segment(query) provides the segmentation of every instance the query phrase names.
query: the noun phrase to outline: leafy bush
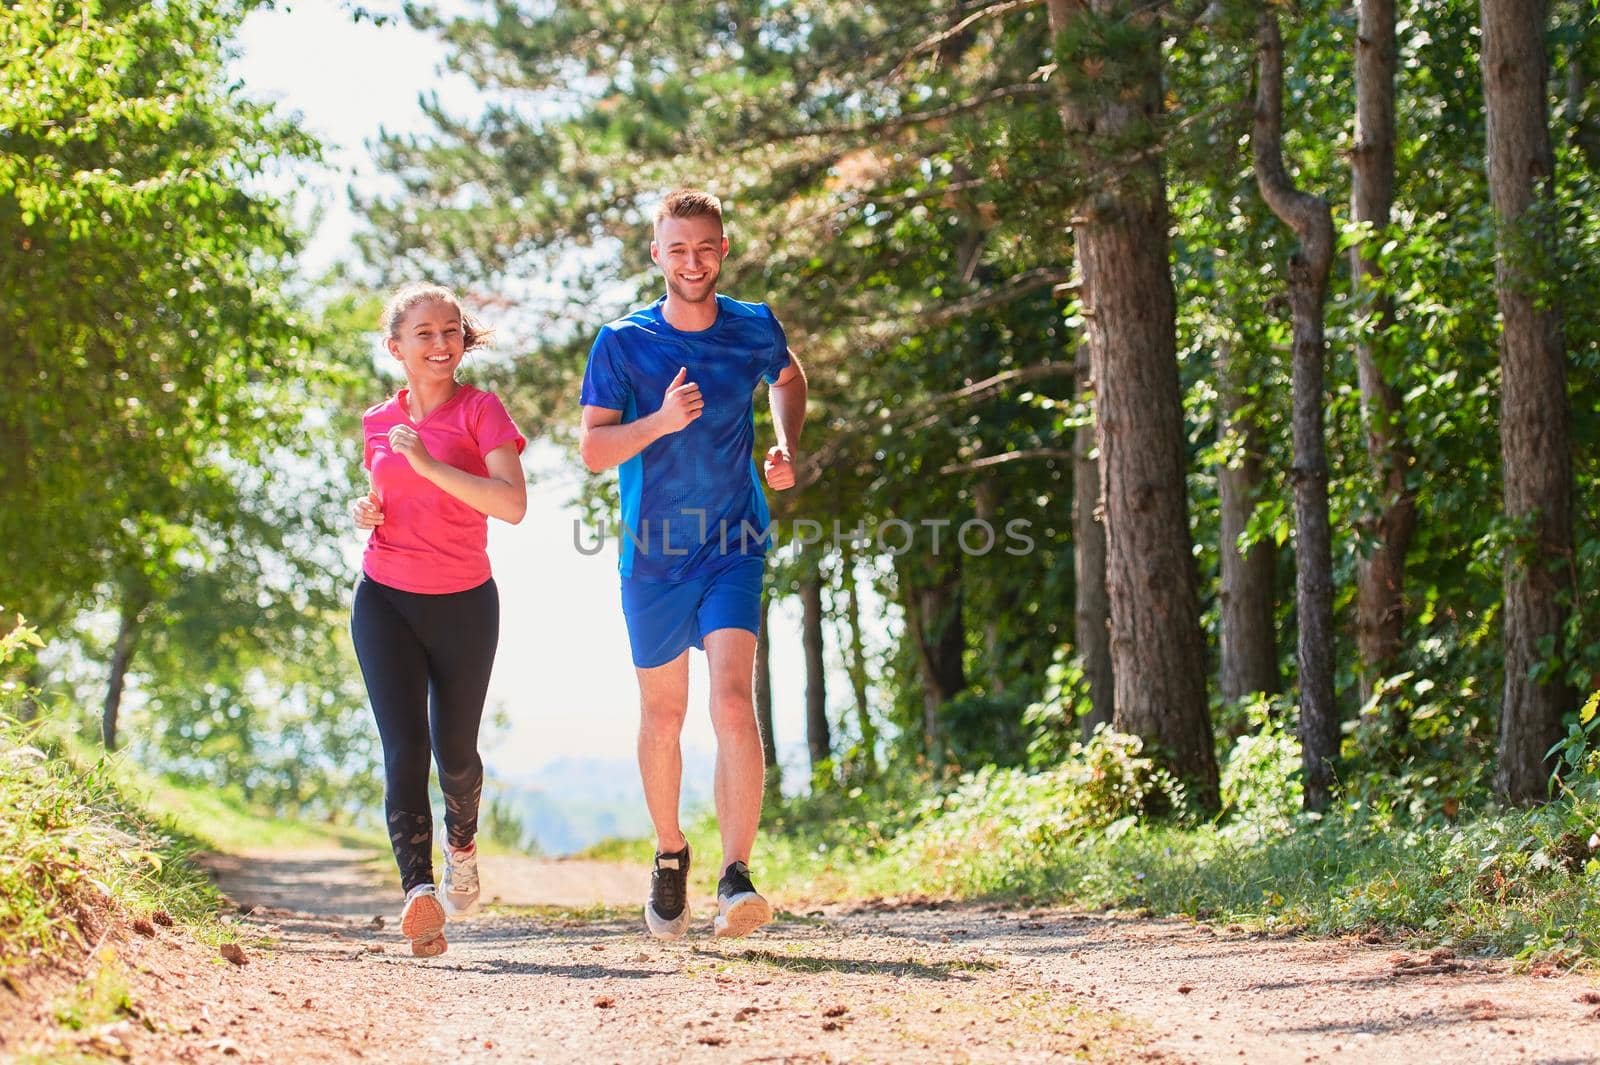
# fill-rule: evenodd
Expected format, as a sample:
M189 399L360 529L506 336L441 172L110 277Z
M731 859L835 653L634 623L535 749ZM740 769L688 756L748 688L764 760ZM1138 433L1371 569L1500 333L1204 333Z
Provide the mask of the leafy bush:
M1448 824L1465 812L1489 810L1490 776L1494 762L1494 722L1484 719L1482 685L1473 675L1454 683L1436 683L1432 677L1411 670L1379 680L1343 744L1342 786L1347 801L1367 810L1400 812L1409 823ZM1442 654L1437 640L1423 640L1415 655Z
M1271 700L1263 698L1247 704L1244 711L1248 730L1237 738L1220 771L1220 791L1224 813L1235 830L1259 832L1286 830L1301 809L1303 792L1300 776L1301 748L1297 739L1285 730L1282 714Z
M1046 670L1044 690L1040 700L1024 709L1022 723L1031 733L1027 751L1029 764L1036 768L1047 768L1059 764L1069 756L1072 747L1079 737L1077 718L1089 711L1089 687L1079 658L1070 655L1068 648L1057 648L1053 662Z

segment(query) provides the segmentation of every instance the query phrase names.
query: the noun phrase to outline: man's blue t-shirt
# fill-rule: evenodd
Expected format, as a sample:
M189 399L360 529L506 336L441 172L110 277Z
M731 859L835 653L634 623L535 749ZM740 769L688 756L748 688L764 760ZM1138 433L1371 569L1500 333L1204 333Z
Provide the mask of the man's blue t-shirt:
M620 571L625 578L672 583L710 575L744 557L766 553L769 515L754 458L753 393L761 379L771 384L790 363L785 333L767 306L717 295L718 319L706 330L686 332L672 327L663 316L664 298L603 327L591 349L581 391L581 404L622 411L623 424L659 411L666 391L681 367L687 370L686 383L698 383L704 404L701 415L683 429L656 440L619 468L622 521Z

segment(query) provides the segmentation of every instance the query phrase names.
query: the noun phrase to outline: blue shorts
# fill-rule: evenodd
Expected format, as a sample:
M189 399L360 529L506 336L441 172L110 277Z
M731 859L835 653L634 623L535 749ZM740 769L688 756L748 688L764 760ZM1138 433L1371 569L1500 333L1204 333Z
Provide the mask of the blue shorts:
M764 556L751 556L711 575L678 582L637 581L624 576L621 586L622 603L635 667L652 668L670 663L691 647L703 650L703 636L718 629L735 628L757 633L759 627L761 594L765 567Z

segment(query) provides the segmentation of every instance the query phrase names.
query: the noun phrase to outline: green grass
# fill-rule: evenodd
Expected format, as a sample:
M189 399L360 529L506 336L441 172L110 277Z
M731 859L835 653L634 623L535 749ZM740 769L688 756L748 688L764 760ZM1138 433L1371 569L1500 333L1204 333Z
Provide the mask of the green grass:
M1141 821L1111 801L1099 819L1088 817L1072 770L1051 773L991 770L966 778L952 790L917 780L787 800L769 810L751 862L759 883L789 905L879 896L922 896L1141 910L1271 931L1331 935L1376 932L1390 937L1526 958L1600 959L1600 780L1581 778L1569 793L1535 810L1465 807L1459 820L1350 801L1321 820L1286 814L1283 805L1259 818L1187 825ZM696 889L711 891L717 842L712 819L691 824L688 834L697 855ZM649 841L608 840L584 853L596 859L648 861Z
M1268 930L1320 934L1375 932L1519 957L1600 958L1600 785L1588 780L1572 793L1535 810L1484 808L1456 822L1437 816L1412 822L1410 817L1353 804L1322 819L1291 818L1263 825L1132 823L1119 819L1097 827L1060 832L1050 819L1050 786L1040 782L1035 803L1018 798L1044 776L1014 773L1009 784L988 786L914 812L883 799L859 798L852 814L793 815L799 800L791 800L777 819L782 830L764 835L753 862L763 880L781 892L816 898L921 895L1140 909Z
M347 849L388 851L389 842L376 828L310 823L277 816L272 811L253 807L240 797L210 788L146 774L129 762L117 760L113 773L126 793L137 797L144 808L181 826L184 831L218 851L264 850Z
M204 875L185 859L204 844L140 808L124 790L108 763L84 766L43 741L37 731L0 716L0 968L44 963L94 947L90 938L112 912L136 917L163 913L209 940L225 939L230 933L215 921L223 900Z

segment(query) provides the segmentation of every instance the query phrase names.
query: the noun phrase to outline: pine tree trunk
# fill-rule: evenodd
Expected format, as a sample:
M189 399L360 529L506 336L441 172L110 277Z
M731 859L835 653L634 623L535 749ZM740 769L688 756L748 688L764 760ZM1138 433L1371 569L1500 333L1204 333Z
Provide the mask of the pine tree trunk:
M1188 784L1190 794L1205 810L1218 807L1217 772L1206 694L1206 670L1188 518L1184 430L1176 355L1175 302L1169 264L1168 211L1155 131L1163 109L1161 34L1156 8L1133 0L1048 0L1050 26L1059 35L1085 19L1114 23L1122 49L1110 56L1057 55L1058 64L1105 59L1108 80L1129 82L1137 88L1064 95L1062 117L1074 147L1090 165L1099 150L1116 153L1075 223L1076 254L1084 292L1088 343L1095 386L1101 493L1105 525L1115 726L1145 739L1152 754ZM1133 151L1141 151L1141 162L1127 161Z
M872 717L868 693L868 674L857 586L854 554L846 547L842 554L841 569L846 598L846 618L849 646L847 667L857 712L862 752L860 770L867 779L877 776L876 746L878 738L877 727Z
M1328 492L1328 469L1324 437L1324 337L1323 308L1334 246L1331 210L1326 200L1298 191L1289 177L1282 159L1282 44L1276 15L1269 12L1260 16L1259 91L1252 141L1258 187L1276 216L1295 231L1300 245L1288 263L1288 284L1292 321L1292 421L1295 509L1300 734L1304 777L1304 806L1310 810L1323 810L1330 802L1340 736L1333 675L1332 580Z
M772 796L781 792L781 771L778 764L773 723L772 690L770 671L770 636L769 632L770 596L763 591L761 602L761 615L758 630L754 674L754 706L761 738L765 775L765 789Z
M109 752L117 750L120 707L124 692L126 677L136 650L142 624L143 603L136 600L125 602L119 618L119 625L109 669L107 691L102 711L102 737L104 749Z
M1572 474L1564 340L1557 310L1540 302L1540 284L1554 281L1548 266L1556 260L1556 217L1551 189L1553 159L1546 111L1545 4L1539 0L1482 0L1482 51L1490 194L1496 217L1496 295L1501 318L1501 432L1504 500L1507 515L1523 533L1507 558L1504 581L1505 678L1496 789L1510 802L1538 801L1548 796L1545 754L1559 737L1562 714L1574 704L1559 661L1548 683L1534 674L1551 656L1541 645L1560 647L1572 590Z
M1231 345L1224 343L1218 351L1218 372L1221 412L1218 437L1236 450L1218 471L1220 506L1220 661L1219 680L1221 697L1231 704L1259 692L1276 693L1279 684L1275 621L1275 588L1276 550L1271 540L1259 539L1241 554L1237 546L1260 496L1263 482L1263 433L1254 415L1244 411Z
M1109 725L1113 721L1115 691L1110 648L1110 609L1106 583L1106 548L1105 529L1101 514L1099 468L1095 453L1095 426L1093 420L1073 431L1073 521L1075 584L1075 643L1090 696L1090 710L1081 720L1082 734L1087 740L1101 723ZM1075 359L1077 391L1092 415L1094 405L1092 371L1087 343L1081 343Z
M802 603L802 636L806 674L805 695L808 753L814 782L831 756L831 740L826 708L822 591L823 581L820 573L815 571L800 580L800 592Z
M1600 169L1600 107L1589 99L1594 65L1593 52L1599 32L1592 14L1580 6L1578 13L1579 25L1568 55L1566 86L1566 117L1569 124L1569 138L1582 154L1586 165L1591 169Z
M924 707L923 728L924 749L929 762L935 766L943 764L946 754L941 717L942 707L967 687L963 661L966 643L961 588L961 572L958 565L948 562L942 573L930 576L931 583L918 583L910 578L907 566L900 569L900 584L907 621L907 629L915 647L922 681Z
M988 603L983 623L984 643L983 667L985 687L992 694L1002 694L1006 689L1008 680L1005 648L1001 633L1001 619L1013 614L1015 607L1015 596L1009 586L1002 590L998 598ZM971 485L975 518L994 529L1004 524L998 520L998 502L999 488L993 477L984 477ZM1011 723L1002 723L1002 731Z
M1397 55L1394 0L1359 0L1356 54L1356 128L1352 159L1352 218L1373 226L1373 241L1350 248L1351 269L1357 305L1364 320L1357 332L1356 354L1367 450L1378 488L1378 511L1362 519L1373 545L1357 566L1357 637L1360 666L1360 701L1365 704L1377 679L1394 673L1403 638L1405 561L1416 523L1413 495L1405 483L1412 456L1404 435L1402 396L1391 380L1392 357L1386 334L1393 324L1393 301L1386 288L1380 266L1366 253L1382 242L1390 219L1395 179L1395 79Z

